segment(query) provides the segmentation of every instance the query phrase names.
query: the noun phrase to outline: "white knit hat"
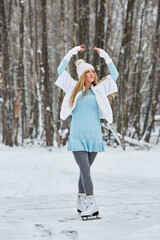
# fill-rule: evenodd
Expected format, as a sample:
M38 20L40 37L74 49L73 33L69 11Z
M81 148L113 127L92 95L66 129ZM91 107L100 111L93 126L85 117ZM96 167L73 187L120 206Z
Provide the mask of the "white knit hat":
M94 68L91 64L87 63L82 59L80 59L76 61L77 72L79 79L83 73L89 69L94 69Z

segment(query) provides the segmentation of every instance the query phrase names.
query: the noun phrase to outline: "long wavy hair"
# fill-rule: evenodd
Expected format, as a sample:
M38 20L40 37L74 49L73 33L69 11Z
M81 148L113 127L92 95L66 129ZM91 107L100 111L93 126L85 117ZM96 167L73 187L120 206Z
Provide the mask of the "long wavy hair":
M74 89L70 98L70 102L69 103L71 109L73 106L73 105L75 98L76 94L83 89L83 86L85 86L85 91L81 97L80 100L81 98L83 99L86 95L88 90L86 89L87 85L87 76L86 72L84 72L77 83ZM106 77L103 78L99 81L97 81L98 78L96 72L95 73L95 78L93 83L92 81L93 86L97 85L98 84L106 79ZM116 93L114 93L107 96L107 97L109 101L109 103L112 103L112 101L115 97Z

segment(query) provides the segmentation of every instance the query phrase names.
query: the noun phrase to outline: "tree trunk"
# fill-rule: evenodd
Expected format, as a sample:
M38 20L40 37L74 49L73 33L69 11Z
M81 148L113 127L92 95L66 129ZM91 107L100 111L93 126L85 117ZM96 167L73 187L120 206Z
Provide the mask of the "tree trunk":
M156 90L154 100L152 101L151 110L151 114L148 125L145 137L144 141L145 140L147 142L149 142L151 136L151 132L152 132L155 120L155 116L158 109L158 107L160 103L159 97L160 89L160 70L159 73L159 78L157 82Z
M22 136L21 134L22 144L24 140L28 136L27 129L27 123L26 108L25 91L24 72L24 3L19 0L20 14L19 32L19 36L20 40L19 39L20 44L19 49L19 55L18 74L17 85L18 89L16 95L19 96L20 93L20 97L17 98L16 102L16 106L17 104L21 107L20 108L18 106L18 110L19 109L21 114L21 118L19 119L19 115L18 112L15 116L15 133L16 133L14 137L15 144L18 145L18 140L17 140L19 124L21 128ZM21 101L18 104L17 100ZM20 119L21 120L21 124L20 125Z
M124 136L126 132L128 124L128 104L127 99L129 74L130 70L131 49L132 34L133 20L134 8L135 0L128 0L126 17L125 22L125 24L123 32L122 43L120 51L118 66L119 76L119 107L118 116L117 131L123 135L121 136Z
M37 0L34 0L34 62L35 60L34 71L35 81L36 83L35 90L38 100L35 104L35 120L34 118L35 124L35 138L39 137L40 139L42 128L42 116L41 111L42 113L42 104L40 90L40 72L38 68L39 64L38 63L38 30L37 23L38 25L37 14Z
M10 70L9 51L8 31L8 29L6 15L4 0L0 0L0 32L3 34L0 34L0 51L1 61L2 71L1 75L3 75L3 81L1 90L2 90L3 101L2 106L2 111L3 131L3 142L4 144L9 146L13 146L12 132L13 126L12 128L13 120L13 114L12 97L11 93L12 85L12 79L10 76Z
M42 88L43 101L44 115L44 124L46 136L46 146L53 146L53 128L51 122L53 114L52 112L52 108L51 101L52 103L51 86L49 76L48 56L47 43L47 31L46 12L46 2L45 0L41 0L41 4L42 8L41 7L42 25L42 53L41 72L41 83L43 87Z
M155 79L155 75L157 60L157 54L159 49L160 37L159 38L160 32L160 28L159 30L160 24L160 1L159 1L157 17L156 22L155 36L153 48L152 62L151 67L151 72L148 81L149 84L148 99L145 112L144 123L143 129L142 136L145 135L145 131L147 130L148 123L150 112L151 107L152 103L153 92ZM150 137L149 136L150 133L147 133L148 137L145 139L148 141ZM156 110L153 110L152 114L154 114L154 111ZM149 124L150 126L151 124L152 120ZM151 131L150 129L149 132Z
M106 50L107 50L109 46L109 42L111 33L111 28L112 14L112 0L109 0L108 5L108 15L107 24L106 39L106 47L105 45Z
M78 1L79 17L78 21L79 27L79 45L84 44L85 49L85 58L86 62L89 62L90 58L89 53L89 43L90 45L89 30L89 0L81 0L83 1ZM79 53L80 58L83 58L83 55L84 53Z
M37 63L36 58L37 60L37 56L35 53L37 52L37 48L34 48L34 44L33 39L35 36L35 42L37 41L36 39L37 35L35 34L33 37L33 24L35 15L33 13L32 8L32 4L31 0L29 0L29 29L30 47L30 69L31 81L31 85L32 91L31 98L30 102L31 102L30 114L30 118L28 130L29 135L31 139L34 138L36 138L38 135L38 130L39 124L38 119L39 115L38 108L38 99L37 92L36 81L38 81L38 75L36 70L37 68ZM33 131L35 127L35 136L33 136ZM36 9L36 6L35 7Z
M106 8L105 9L106 4L106 0L102 0L100 1L100 5L99 7L98 0L96 0L95 11L96 12L95 17L96 17L95 22L95 31L94 46L96 46L103 49L105 48L105 44L104 27L105 16ZM106 63L105 63L104 59L100 58L97 53L96 50L93 55L93 61L94 67L98 68L97 69L97 73L99 77L100 78L104 77L106 67ZM101 65L98 67L99 63ZM99 8L99 12L98 10Z
M135 138L134 137L136 133L138 140L140 139L140 118L141 114L140 110L141 108L142 96L140 92L140 89L142 81L142 74L144 58L144 51L142 47L143 29L144 19L144 15L148 0L146 0L144 3L144 4L141 15L140 31L139 36L139 43L136 62L134 66L134 72L137 74L134 74L132 81L132 91L131 89L132 95L133 97L131 106L129 111L130 115L130 117L131 125L134 126L135 131L133 132L131 137Z

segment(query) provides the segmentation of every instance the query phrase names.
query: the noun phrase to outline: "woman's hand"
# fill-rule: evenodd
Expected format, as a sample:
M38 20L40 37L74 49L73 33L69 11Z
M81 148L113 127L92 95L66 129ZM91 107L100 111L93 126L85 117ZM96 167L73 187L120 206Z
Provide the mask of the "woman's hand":
M99 55L100 53L99 48L97 48L96 46L92 49L96 50Z
M82 47L84 47L83 43L80 47L80 50L78 50L78 52L81 51L85 51L86 50Z
M97 51L97 52L100 56L101 57L105 59L106 55L107 57L108 55L103 49L99 48L97 48L96 45L93 49Z
M77 53L81 51L85 51L84 47L83 49L83 43L82 45L78 46L75 47L70 50L70 52L73 54L71 55L76 55Z
M103 50L104 49L98 48L96 46L92 49L96 50L100 57L105 59L105 60L108 65L111 61L112 63L112 59L109 57L108 53Z

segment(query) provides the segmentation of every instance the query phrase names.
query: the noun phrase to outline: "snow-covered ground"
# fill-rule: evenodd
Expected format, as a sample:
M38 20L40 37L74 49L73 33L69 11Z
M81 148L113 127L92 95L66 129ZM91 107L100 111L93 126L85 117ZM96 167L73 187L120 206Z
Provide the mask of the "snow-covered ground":
M92 167L92 176L94 184L95 194L96 199L102 219L98 220L83 222L76 211L76 205L77 183L79 175L79 170L73 156L72 152L68 152L66 147L61 149L55 148L48 149L35 147L24 147L12 148L0 146L0 240L39 240L44 239L67 240L95 240L99 239L104 240L160 240L160 146L155 146L148 151L135 150L134 148L128 148L124 152L120 147L115 149L107 146L104 153L98 153L95 161Z

